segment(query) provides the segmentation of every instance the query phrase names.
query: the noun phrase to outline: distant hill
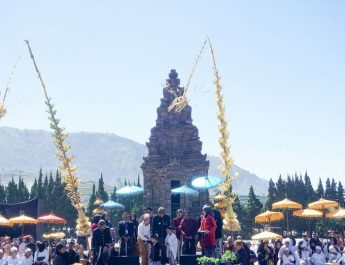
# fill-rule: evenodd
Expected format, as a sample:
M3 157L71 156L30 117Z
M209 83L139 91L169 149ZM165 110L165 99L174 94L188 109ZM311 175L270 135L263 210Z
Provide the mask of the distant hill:
M140 167L143 158L147 153L146 146L123 137L118 136L114 134L102 133L94 133L81 132L79 133L70 133L68 140L72 147L72 152L75 157L75 164L79 169L80 180L89 184L83 184L83 190L86 194L91 187L93 181L97 180L102 172L109 191L113 185L122 186L125 177L131 181L137 179L138 174L142 175ZM58 167L58 162L55 156L55 149L49 132L41 130L22 130L6 127L0 127L0 183L7 183L13 173L15 176L22 175L27 183L31 183L38 174L39 169L42 168L47 171L54 170ZM249 186L253 185L256 193L260 195L266 195L268 185L267 181L235 165L234 171L239 173L239 177L234 186L234 190L239 194L244 195L248 194ZM219 175L218 168L220 162L220 158L209 156L210 166L209 175Z

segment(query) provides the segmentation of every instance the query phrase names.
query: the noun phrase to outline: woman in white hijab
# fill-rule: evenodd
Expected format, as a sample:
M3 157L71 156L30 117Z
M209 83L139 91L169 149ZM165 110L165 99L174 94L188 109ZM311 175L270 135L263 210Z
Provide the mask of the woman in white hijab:
M24 254L21 258L19 264L20 265L32 265L33 261L33 259L32 250L29 248L27 248L24 253Z
M324 254L321 250L321 247L320 246L316 246L314 254L311 257L311 261L312 265L324 265L326 263L326 259Z
M7 259L7 264L10 265L17 265L19 264L18 249L16 247L12 247L10 250L9 257Z
M4 254L4 252L0 247L0 265L5 265L7 262L7 258Z
M293 255L291 254L291 250L287 247L283 247L283 255L281 259L280 265L293 265L295 261L295 259Z
M303 240L299 242L298 247L298 248L295 253L296 261L296 265L305 265L310 264L310 252L306 243Z
M334 262L338 262L341 258L341 255L333 245L331 245L330 244L329 249L328 261L332 263Z

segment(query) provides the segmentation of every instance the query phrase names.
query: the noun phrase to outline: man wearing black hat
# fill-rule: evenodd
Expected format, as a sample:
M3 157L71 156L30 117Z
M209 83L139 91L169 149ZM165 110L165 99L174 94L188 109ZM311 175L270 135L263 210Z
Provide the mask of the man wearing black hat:
M67 258L68 264L73 265L71 264L77 263L79 262L79 258L78 254L75 250L75 242L72 238L69 243L69 247L65 254Z
M99 257L103 252L103 248L105 247L110 248L111 246L112 240L110 232L110 229L106 226L106 222L104 220L100 220L98 223L98 228L97 228L93 231L91 244L97 255L96 257L97 263L100 261Z
M58 243L55 248L55 256L53 260L53 265L69 265L69 264L66 257L65 252L65 247L62 243Z

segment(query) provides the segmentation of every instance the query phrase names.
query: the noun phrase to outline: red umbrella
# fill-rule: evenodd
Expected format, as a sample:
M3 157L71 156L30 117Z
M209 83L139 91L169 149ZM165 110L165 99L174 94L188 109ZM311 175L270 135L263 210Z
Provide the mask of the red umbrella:
M66 220L63 218L57 216L52 213L51 214L39 217L37 219L40 223L57 224L66 224Z

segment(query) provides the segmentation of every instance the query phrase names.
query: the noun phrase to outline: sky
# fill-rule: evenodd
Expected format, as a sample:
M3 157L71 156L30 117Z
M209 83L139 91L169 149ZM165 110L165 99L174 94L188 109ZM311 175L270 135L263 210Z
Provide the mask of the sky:
M1 122L1 126L34 129L49 129L42 91L23 39L29 39L37 62L62 122L68 132L84 131L113 133L143 143L149 140L150 130L155 124L156 110L160 103L163 85L171 69L176 69L183 85L189 76L193 62L206 36L211 38L216 54L218 66L221 73L229 130L232 156L236 164L266 179L307 171L315 184L320 178L333 177L337 180L343 180L345 173L345 106L345 1L326 1L272 1L148 1L80 1L34 1L0 1L0 88L2 92L13 64L21 54L7 101L8 114ZM188 96L193 110L193 122L198 127L204 153L219 155L215 97L211 59L206 51L193 77Z

